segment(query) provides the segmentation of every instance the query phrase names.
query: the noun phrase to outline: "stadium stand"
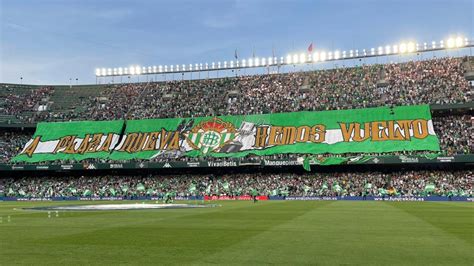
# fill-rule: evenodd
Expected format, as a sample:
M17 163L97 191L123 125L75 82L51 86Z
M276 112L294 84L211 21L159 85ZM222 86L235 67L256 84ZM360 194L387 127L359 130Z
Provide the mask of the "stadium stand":
M470 71L472 57L456 58L438 58L427 60L302 72L207 79L127 84L68 86L38 86L11 84L0 84L0 164L8 164L30 138L36 123L51 121L132 119L257 114L300 111L334 110L399 105L432 104L433 125L440 140L441 156L472 155L474 150L472 103L473 88L465 77ZM330 173L299 174L286 172L266 173L259 172L245 173L235 172L221 175L177 173L158 174L145 172L141 174L114 172L103 172L97 176L70 176L66 174L37 176L35 172L26 174L6 172L12 178L2 178L4 196L24 197L115 196L125 197L150 196L161 196L168 191L176 191L179 196L190 196L189 186L196 185L195 195L236 195L248 193L250 189L257 189L261 195L278 196L418 196L472 196L473 173L467 164L457 164L458 170L453 170L454 161L451 156L446 158L451 163L431 165L426 164L417 169L386 172L383 165L359 172L341 167ZM134 162L216 161L220 158L162 157L154 159ZM277 154L259 159L294 159L305 154ZM94 163L123 163L128 161L109 161L101 159L83 160L84 169ZM430 154L424 151L414 152L395 152L369 155L404 155L414 156ZM38 162L38 165L78 163L71 161ZM239 159L250 165L254 156ZM359 156L363 154L355 153L326 156ZM434 190L426 190L427 185L434 185Z
M209 116L232 114L254 114L311 110L333 110L395 105L428 104L448 104L472 102L472 88L464 76L465 70L462 63L472 58L444 58L395 64L374 65L348 68L341 68L308 72L247 76L229 78L162 82L130 84L102 85L94 86L28 87L24 85L20 87L6 84L2 85L1 93L8 98L1 108L0 122L19 123L29 123L42 121L97 120L107 120L123 118L128 113L130 119ZM47 110L38 111L38 105L47 104Z
M257 189L260 195L273 196L428 196L432 195L445 196L467 196L472 197L474 176L472 171L400 171L391 173L371 172L327 173L305 174L301 175L285 173L270 174L266 173L236 174L219 176L209 175L184 175L162 176L158 175L138 176L113 176L109 175L98 177L27 177L16 179L6 179L4 186L5 196L14 197L38 198L59 197L125 197L132 199L141 196L150 196L161 197L169 191L175 192L177 196L216 195L236 196L250 194L250 190Z

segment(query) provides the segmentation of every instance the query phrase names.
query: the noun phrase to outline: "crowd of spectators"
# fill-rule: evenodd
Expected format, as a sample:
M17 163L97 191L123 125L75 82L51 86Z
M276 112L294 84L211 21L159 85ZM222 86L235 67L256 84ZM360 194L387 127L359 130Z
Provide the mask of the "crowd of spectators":
M13 131L0 131L0 163L6 163L10 161L10 159L17 155L23 149L25 145L31 138L31 134L23 132Z
M2 87L2 96L4 98L0 107L0 114L14 117L16 119L23 122L30 123L37 121L35 115L38 111L39 105L47 104L49 97L55 92L54 87L47 86L28 90L22 89L21 92L17 90L13 87Z
M440 146L442 152L448 155L459 154L463 154L474 153L474 117L467 115L462 116L455 116L437 117L433 118L433 125L436 133L440 141Z
M166 176L155 175L141 176L117 176L45 177L38 178L30 177L15 179L11 178L3 181L3 190L6 196L39 198L50 197L66 197L70 196L85 197L125 197L150 196L161 197L170 191L178 196L219 195L235 196L248 194L256 190L260 195L277 196L424 196L432 195L447 196L472 196L472 189L474 176L472 171L405 171L388 173L374 172L324 173L297 174L283 173L274 174L268 173L232 174L219 176L211 175L188 175Z
M361 108L391 105L434 104L462 103L472 101L472 88L464 77L462 63L465 58L440 58L431 60L337 68L325 70L276 74L231 77L216 79L187 80L145 83L108 85L95 95L85 99L76 99L75 102L81 102L82 106L73 112L58 110L37 113L33 118L25 115L43 95L55 93L53 88L39 89L30 94L8 96L8 106L5 113L17 115L19 119L33 119L38 121L79 120L107 120L123 118L132 119L226 115L239 115L311 110L311 111Z

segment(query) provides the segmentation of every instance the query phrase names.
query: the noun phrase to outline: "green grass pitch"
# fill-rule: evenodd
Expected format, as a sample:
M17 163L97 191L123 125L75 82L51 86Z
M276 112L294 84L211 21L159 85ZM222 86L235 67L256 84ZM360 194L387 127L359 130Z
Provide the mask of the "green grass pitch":
M27 211L20 208L37 206L79 204L100 204L109 202L0 202L0 265L24 264L37 265L78 265L91 264L106 265L129 264L197 264L239 264L256 265L269 264L298 265L302 264L323 265L347 264L368 265L474 265L474 205L470 203L439 202L286 201L272 201L253 203L249 201L221 201L218 208L117 211L60 212L57 218L54 211L49 219L46 211Z

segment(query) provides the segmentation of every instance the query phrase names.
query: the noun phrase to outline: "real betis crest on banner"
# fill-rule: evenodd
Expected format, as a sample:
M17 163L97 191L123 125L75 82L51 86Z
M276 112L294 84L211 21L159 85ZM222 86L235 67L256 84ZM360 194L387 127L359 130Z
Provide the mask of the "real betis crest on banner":
M53 123L40 123L33 139L28 143L19 156L15 157L14 161L33 161L64 159L105 158L117 160L165 158L185 156L241 157L249 154L266 155L285 153L302 153L306 154L384 152L419 150L439 151L439 143L435 134L428 104L419 106L385 107L361 109L314 112L300 112L259 115L183 118L134 120L126 121L125 131L120 132L125 121ZM55 130L56 126L62 130Z
M204 154L211 152L218 152L222 147L230 142L235 138L237 131L235 127L232 123L226 122L219 118L215 117L207 121L205 120L200 122L197 126L193 127L189 133L185 133L186 141L194 150L200 150Z

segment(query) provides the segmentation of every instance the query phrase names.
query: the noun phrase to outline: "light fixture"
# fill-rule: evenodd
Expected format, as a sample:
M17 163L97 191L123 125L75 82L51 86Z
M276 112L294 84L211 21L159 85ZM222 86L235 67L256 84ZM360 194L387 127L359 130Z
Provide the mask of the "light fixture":
M401 43L399 48L399 52L401 53L405 53L407 51L407 47L406 43Z
M321 52L320 55L320 59L321 61L325 61L326 59L326 53L325 52Z

